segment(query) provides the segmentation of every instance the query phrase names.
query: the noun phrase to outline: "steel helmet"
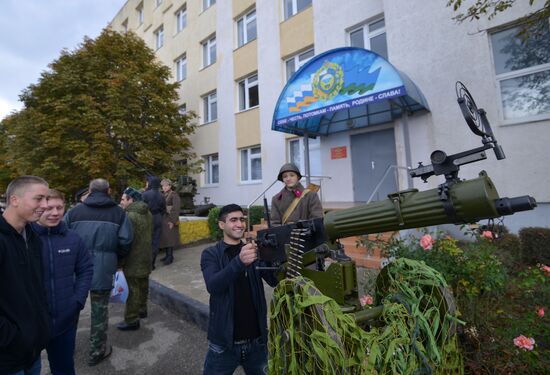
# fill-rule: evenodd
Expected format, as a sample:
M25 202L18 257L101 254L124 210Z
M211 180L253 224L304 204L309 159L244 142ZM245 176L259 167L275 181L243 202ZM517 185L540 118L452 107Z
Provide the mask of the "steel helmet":
M291 163L286 163L281 167L277 179L282 182L283 182L283 178L282 176L284 172L292 171L293 172L297 174L299 181L302 177L302 176L298 168L295 164Z

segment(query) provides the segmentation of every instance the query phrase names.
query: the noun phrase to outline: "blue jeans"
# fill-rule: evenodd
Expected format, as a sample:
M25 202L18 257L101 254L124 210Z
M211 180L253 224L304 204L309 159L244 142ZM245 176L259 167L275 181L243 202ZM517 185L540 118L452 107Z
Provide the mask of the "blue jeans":
M75 326L58 336L50 339L46 347L50 369L53 375L75 375L74 358L76 331L77 327Z
M204 365L204 375L231 375L240 364L247 375L262 375L267 374L267 350L266 345L261 338L260 338L241 344L234 344L232 349L227 348L208 342L208 350Z
M12 375L40 375L41 367L41 362L40 355L34 363L33 363L31 367L25 370L21 370L15 373L11 374Z

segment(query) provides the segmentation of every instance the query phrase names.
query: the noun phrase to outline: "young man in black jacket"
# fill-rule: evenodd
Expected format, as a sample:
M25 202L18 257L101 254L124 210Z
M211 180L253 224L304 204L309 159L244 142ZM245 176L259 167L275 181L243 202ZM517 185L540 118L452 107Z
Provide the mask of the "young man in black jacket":
M210 294L210 313L208 327L208 349L204 366L204 375L213 375L232 374L238 366L242 366L247 375L258 375L266 373L267 359L267 309L262 278L271 286L275 286L278 281L273 271L256 269L256 265L265 265L257 263L257 246L253 243L243 243L241 239L244 235L246 222L242 208L234 203L221 208L218 219L218 224L224 235L223 240L203 251L201 258L201 268L207 289Z
M40 359L40 351L45 348L50 336L49 316L45 290L42 278L41 249L42 243L29 224L38 220L47 206L48 184L41 178L33 176L22 176L15 179L9 184L6 192L7 200L7 207L0 220L0 374L31 375L39 375L41 366Z

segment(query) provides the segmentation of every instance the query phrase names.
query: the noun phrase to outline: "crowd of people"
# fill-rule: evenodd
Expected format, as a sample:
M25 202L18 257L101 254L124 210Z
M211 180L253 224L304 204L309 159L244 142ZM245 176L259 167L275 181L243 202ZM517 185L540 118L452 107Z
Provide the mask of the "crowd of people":
M66 199L59 190L51 189L43 178L32 176L21 176L11 181L6 190L6 207L0 218L0 349L0 375L39 375L41 368L41 350L46 350L52 375L75 374L74 354L78 320L89 293L91 304L91 320L88 357L88 366L95 366L111 355L112 349L107 340L108 306L116 270L122 270L127 281L129 294L125 305L124 320L115 326L123 332L140 329L140 319L146 318L150 274L154 268L160 248L165 251L164 264L169 266L174 260L174 249L180 247L179 224L180 197L172 190L171 180L148 177L144 192L130 186L124 190L119 204L113 200L108 180L97 178L75 195L77 204L65 213ZM230 374L241 365L247 374L265 374L267 364L267 309L262 280L274 287L278 281L276 271L258 269L257 247L253 241L243 242L246 228L245 212L238 204L230 204L220 208L218 224L223 233L223 239L203 251L200 265L210 299L210 316L208 330L208 350L204 365L204 374ZM272 200L272 222L278 225L323 216L322 208L314 185L304 188L299 181L302 177L296 165L284 164L277 178L286 185Z

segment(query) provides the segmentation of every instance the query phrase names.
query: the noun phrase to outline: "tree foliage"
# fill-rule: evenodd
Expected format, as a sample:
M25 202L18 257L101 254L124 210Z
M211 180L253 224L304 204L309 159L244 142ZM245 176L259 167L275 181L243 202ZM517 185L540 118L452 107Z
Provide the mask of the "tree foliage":
M462 22L469 19L470 21L479 19L483 16L487 16L490 19L494 18L497 14L507 10L515 4L517 0L475 0L467 9L464 13L459 13L453 18L459 22ZM542 20L547 19L550 15L550 0L545 0L544 6L540 9L531 13L524 17L521 21L531 24L535 24ZM466 1L462 0L448 0L447 6L452 6L454 11L459 11ZM529 5L532 6L535 2L535 0L529 0Z
M91 179L99 177L105 178L120 190L128 181L143 180L146 169L158 175L176 175L177 159L191 160L194 156L187 136L194 131L193 114L181 115L176 104L178 83L171 83L171 69L156 62L154 52L146 46L142 39L131 33L121 34L106 28L97 39L85 38L82 44L74 51L62 51L60 57L49 65L50 69L42 73L38 83L28 86L19 96L25 107L0 122L0 132L6 135L1 145L4 155L0 162L13 174L32 174L44 177L52 186L71 193L83 186ZM128 156L138 161L140 166L133 165L124 159Z

